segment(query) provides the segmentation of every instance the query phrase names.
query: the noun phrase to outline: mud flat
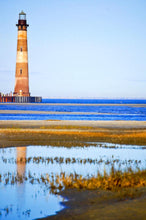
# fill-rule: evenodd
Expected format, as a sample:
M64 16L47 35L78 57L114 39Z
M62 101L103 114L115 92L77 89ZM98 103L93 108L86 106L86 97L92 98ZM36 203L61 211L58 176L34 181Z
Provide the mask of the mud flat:
M74 145L78 145L79 142L83 144L87 142L106 142L124 144L129 144L146 145L146 122L144 121L84 121L0 121L0 147L12 146L37 145L42 145L53 144L59 146L61 142L65 142L63 143L70 146Z
M0 128L39 128L43 126L45 126L45 128L51 128L51 126L62 126L60 127L67 126L77 126L77 128L82 128L86 127L91 128L107 128L112 129L116 128L125 129L146 129L146 121L83 121L77 120L79 121L71 120L7 120L9 121L0 120Z
M63 203L68 207L61 211L56 215L43 218L45 220L67 220L65 219L72 220L90 220L88 219L94 220L98 219L99 220L113 220L117 219L121 220L130 219L137 220L142 219L140 220L145 220L146 212L145 208L146 204L146 189L142 188L137 191L137 192L133 198L126 198L121 199L118 193L108 191L96 190L84 190L68 189L61 193L61 195L68 199L68 201Z

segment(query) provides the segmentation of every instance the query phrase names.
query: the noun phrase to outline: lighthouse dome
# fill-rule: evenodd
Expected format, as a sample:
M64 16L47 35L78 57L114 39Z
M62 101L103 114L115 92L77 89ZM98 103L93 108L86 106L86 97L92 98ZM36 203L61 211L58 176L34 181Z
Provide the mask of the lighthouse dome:
M19 20L26 20L26 13L23 12L23 9L19 14Z

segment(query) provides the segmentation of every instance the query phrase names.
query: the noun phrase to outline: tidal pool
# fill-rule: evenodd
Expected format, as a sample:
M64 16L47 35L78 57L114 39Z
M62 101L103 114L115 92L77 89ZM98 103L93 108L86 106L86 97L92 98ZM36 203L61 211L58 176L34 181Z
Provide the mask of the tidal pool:
M105 169L108 174L113 166L117 170L126 170L130 168L133 170L142 169L146 169L146 147L142 146L124 145L104 143L90 143L90 146L86 147L74 147L68 148L60 146L61 147L47 146L35 146L3 148L0 149L0 219L34 219L56 214L57 211L63 209L63 205L61 203L64 199L60 196L52 194L48 183L44 182L44 177L47 175L54 178L57 175L59 175L63 172L69 175L73 173L87 178L96 175L98 171L102 174Z

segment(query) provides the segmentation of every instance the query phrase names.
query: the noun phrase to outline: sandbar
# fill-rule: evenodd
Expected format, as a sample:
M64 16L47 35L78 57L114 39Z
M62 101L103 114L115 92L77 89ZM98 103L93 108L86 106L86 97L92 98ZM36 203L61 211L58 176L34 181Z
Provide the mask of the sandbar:
M40 105L43 106L122 106L137 107L146 107L146 104L130 104L130 103L125 104L119 103L121 104L111 104L105 103L103 104L99 103L101 104L97 103L0 103L0 105L11 105L24 106L22 105L29 106L37 106L35 105L40 106Z
M109 128L114 129L119 128L124 129L128 128L129 129L146 129L146 121L105 121L101 121L77 120L6 120L0 120L0 128L39 128L42 126L46 126L46 128L49 128L51 126L76 126L83 127L85 126L91 128L91 127L96 128Z

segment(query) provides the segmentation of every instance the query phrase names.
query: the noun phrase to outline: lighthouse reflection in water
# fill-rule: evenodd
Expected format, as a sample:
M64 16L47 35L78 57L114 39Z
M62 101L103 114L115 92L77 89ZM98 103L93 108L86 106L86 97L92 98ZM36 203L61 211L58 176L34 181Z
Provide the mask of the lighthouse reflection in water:
M26 162L25 164L26 154L26 147L17 147L17 155L16 159L17 163L17 172L18 176L25 176ZM22 208L24 203L25 203L25 182L21 182L23 183L18 183L17 188L17 197L19 198L17 198L20 203L20 207Z
M13 219L17 220L18 219L34 219L56 214L56 211L62 210L63 206L59 203L63 201L63 198L49 193L48 189L40 184L36 183L30 183L29 181L25 181L23 178L17 182L16 177L20 178L31 175L30 173L33 173L33 168L32 164L26 164L27 152L27 147L16 147L14 148L1 148L0 151L1 158L0 161L0 173L1 177L0 188L0 220L3 219L11 220ZM41 168L39 165L35 168L35 174L33 175L40 176L41 174ZM8 178L12 180L12 181L8 183ZM37 174L37 167L39 172Z

